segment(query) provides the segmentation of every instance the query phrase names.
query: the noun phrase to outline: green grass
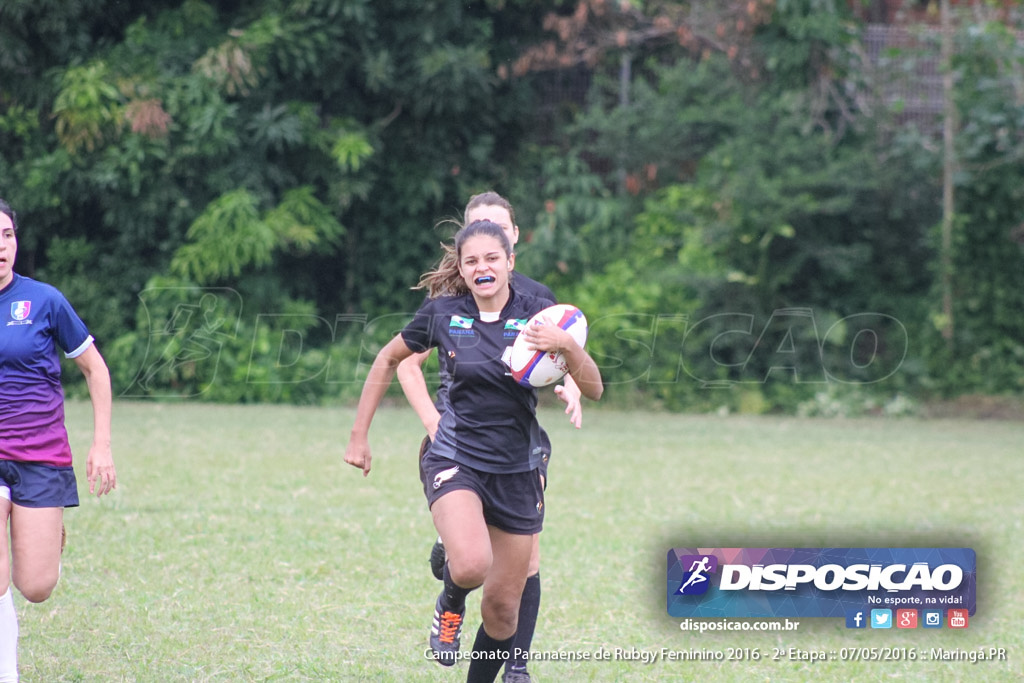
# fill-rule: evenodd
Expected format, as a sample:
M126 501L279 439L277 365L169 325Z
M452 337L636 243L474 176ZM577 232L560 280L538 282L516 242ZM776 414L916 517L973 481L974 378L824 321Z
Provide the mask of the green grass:
M822 681L1002 681L1022 678L1024 651L1024 556L1021 547L1024 424L1012 422L841 420L687 416L588 408L583 431L572 430L559 411L541 415L555 445L542 546L543 601L534 650L758 649L759 662L535 662L531 668L538 681ZM381 410L370 433L375 465L368 479L341 461L353 414L350 409L118 403L115 413L115 449L120 485L113 496L97 501L86 494L84 475L89 405L69 404L68 424L76 450L83 505L65 514L69 535L61 582L49 601L34 606L17 597L21 628L20 658L23 681L459 681L465 677L465 664L452 671L423 660L427 631L438 584L428 572L427 558L434 535L417 477L418 421L406 406ZM968 546L978 553L978 610L967 631L850 631L837 619L803 619L798 633L685 634L665 610L666 552L681 546ZM1006 662L806 662L772 659L776 647L816 651L858 647L1007 648ZM480 621L476 594L467 612L466 638L470 643Z

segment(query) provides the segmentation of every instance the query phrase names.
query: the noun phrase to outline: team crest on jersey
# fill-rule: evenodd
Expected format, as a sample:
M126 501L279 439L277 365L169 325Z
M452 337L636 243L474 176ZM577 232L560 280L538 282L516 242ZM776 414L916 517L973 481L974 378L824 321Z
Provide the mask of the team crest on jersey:
M13 320L13 323L20 323L27 324L32 322L29 318L32 301L16 301L11 303L11 316Z
M504 337L509 338L515 338L525 327L529 319L508 319L505 324L504 329Z
M473 318L468 318L456 315L453 315L450 320L449 327L449 334L457 336L472 335L474 334L473 326L474 320Z

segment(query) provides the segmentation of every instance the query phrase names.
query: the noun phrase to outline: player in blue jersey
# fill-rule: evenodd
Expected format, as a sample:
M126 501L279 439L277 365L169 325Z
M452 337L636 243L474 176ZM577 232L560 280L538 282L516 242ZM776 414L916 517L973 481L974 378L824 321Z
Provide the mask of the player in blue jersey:
M450 379L435 436L422 462L424 489L436 528L447 550L448 559L443 590L437 599L430 643L436 659L447 666L456 661L467 594L482 585L481 626L475 638L467 681L494 681L516 634L519 604L529 567L533 535L541 531L543 519L543 490L539 473L541 454L531 448L536 428L536 390L520 386L512 378L503 358L519 333L524 335L532 348L562 353L583 396L595 400L604 392L599 371L587 352L565 331L552 324L522 329L525 321L554 302L518 293L509 283L514 261L510 243L499 225L484 220L467 225L455 236L456 263L462 283L451 295L427 300L403 331L382 348L374 362L365 382L344 460L368 474L372 463L367 434L374 414L401 360L435 347ZM436 272L429 277L443 277L446 273Z
M84 373L93 407L94 434L86 465L90 493L102 496L117 486L110 442L111 389L108 369L87 329L63 295L57 289L13 272L18 247L16 213L0 198L0 524L0 682L18 681L17 660L18 625L10 587L11 583L32 603L47 600L59 578L64 535L63 508L78 506L77 486L65 427L58 347Z
M503 683L527 683L531 680L527 667L528 659L539 613L541 595L539 535L534 535L529 572L520 604L518 627L512 651L513 655L507 661L502 679ZM397 369L398 378L406 397L423 423L428 435L421 444L420 459L424 455L440 419L439 406L443 406L448 380L442 363L437 399L431 400L422 368L430 352L416 354L402 362ZM463 225L479 220L488 220L502 227L514 251L520 235L512 205L506 198L494 192L485 192L472 196L464 209ZM566 404L565 412L577 428L581 427L582 411L579 389L572 380L571 376L567 376L564 385L555 386L555 392ZM555 296L548 287L515 271L511 282L517 292L555 301ZM542 451L541 475L545 488L547 483L547 468L551 452L550 442L545 432L538 427L534 445ZM431 550L430 559L431 568L436 578L444 580L445 551L442 541L438 539ZM445 290L451 283L436 282L427 294L432 297L448 294ZM446 247L445 259L454 259L452 252Z

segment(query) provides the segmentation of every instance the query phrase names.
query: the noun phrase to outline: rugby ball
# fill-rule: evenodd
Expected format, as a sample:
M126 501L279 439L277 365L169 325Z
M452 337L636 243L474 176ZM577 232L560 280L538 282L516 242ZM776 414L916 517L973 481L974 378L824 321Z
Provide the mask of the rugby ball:
M569 370L562 353L552 353L530 349L524 335L520 333L514 341L509 358L509 365L512 375L516 382L525 387L537 388L547 386L560 380ZM536 314L526 323L526 327L545 324L555 324L569 332L581 348L585 343L589 329L585 316L577 307L567 304L557 304L543 310Z

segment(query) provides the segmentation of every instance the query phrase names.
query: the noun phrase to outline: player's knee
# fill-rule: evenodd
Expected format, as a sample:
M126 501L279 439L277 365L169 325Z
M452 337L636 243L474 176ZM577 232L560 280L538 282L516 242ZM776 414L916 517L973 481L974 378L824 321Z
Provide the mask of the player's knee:
M473 553L475 554L459 557L448 556L448 568L452 579L457 585L468 588L481 585L484 581L490 568L491 560L489 555L482 553Z
M52 593L54 586L33 585L18 588L24 598L29 602L34 603L40 603L49 598Z
M39 603L45 601L52 593L57 583L59 576L59 572L54 572L52 576L42 575L38 575L28 578L15 577L14 582L15 586L26 600L33 603Z
M519 608L518 596L490 595L481 603L482 614L487 632L496 639L503 639L516 633Z

